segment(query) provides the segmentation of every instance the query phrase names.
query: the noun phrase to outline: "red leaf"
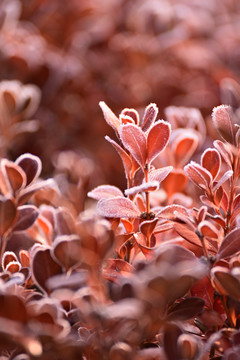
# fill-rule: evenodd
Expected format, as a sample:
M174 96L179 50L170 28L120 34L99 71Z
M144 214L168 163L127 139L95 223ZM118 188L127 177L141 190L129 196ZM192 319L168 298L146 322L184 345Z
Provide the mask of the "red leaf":
M158 113L158 109L156 105L157 104L151 103L146 107L145 111L141 125L143 131L145 132L149 129L152 124L156 119Z
M108 185L101 185L88 192L88 194L87 195L92 198L97 200L110 198L122 196L123 198L123 194L122 191L118 188L114 186Z
M170 124L162 120L161 120L157 122L150 128L147 138L147 152L148 162L149 164L158 156L161 151L163 151L167 144L169 140L171 131L171 127Z
M133 218L138 217L140 216L140 212L134 203L130 200L126 198L121 197L117 197L115 198L107 199L103 199L99 201L97 206L97 210L100 215L104 217L125 218Z
M216 149L212 149L208 148L203 153L201 157L201 165L209 171L212 175L212 176L214 180L217 176L219 172L221 164L221 158L219 153Z
M211 183L212 179L211 173L210 173L198 164L192 161L189 164L184 167L184 170L191 181L197 186L207 191L208 191L210 183Z
M238 279L229 273L229 270L223 267L217 266L211 270L211 276L215 286L216 286L217 291L224 295L227 295L238 301L240 300L240 283Z
M82 258L81 249L81 242L78 236L76 235L61 235L63 236L58 236L54 241L52 250L52 254L59 264L65 268L67 270L68 270L73 266L79 263L79 262Z
M139 116L138 112L134 109L125 108L121 113L122 114L123 114L129 117L133 120L136 125L139 125Z
M227 170L229 171L226 171L223 175L217 182L214 186L213 188L213 192L215 192L219 187L233 176L233 171L231 170Z
M190 132L190 131L186 132L185 128L182 134L176 137L173 142L172 146L177 164L180 168L180 164L184 163L186 164L189 160L197 148L199 144L199 137L195 134Z
M138 164L144 168L146 161L147 156L146 143L146 137L144 133L137 125L132 124L128 124L126 125L122 125L119 130L120 137L122 142L124 146L131 154L138 163Z
M167 178L162 181L162 187L167 193L170 198L174 193L176 193L181 192L185 187L188 182L188 179L182 169L173 169L171 173L168 174Z
M14 204L11 200L0 195L0 235L3 235L10 227L13 223L15 219L16 213L16 208Z
M174 223L174 228L177 233L190 243L197 246L202 248L202 244L199 238L194 231L191 230L187 225L183 224L176 223L175 225Z
M225 259L235 254L240 251L240 228L236 228L227 235L226 236L223 240L221 244L217 255L217 259Z
M103 101L99 102L99 106L100 106L103 112L104 117L106 122L107 122L117 133L121 124L119 120L115 114L112 111L105 103L106 102Z
M3 270L6 270L6 265L7 267L8 263L15 261L17 261L17 257L14 252L10 251L5 251L2 257L2 266Z

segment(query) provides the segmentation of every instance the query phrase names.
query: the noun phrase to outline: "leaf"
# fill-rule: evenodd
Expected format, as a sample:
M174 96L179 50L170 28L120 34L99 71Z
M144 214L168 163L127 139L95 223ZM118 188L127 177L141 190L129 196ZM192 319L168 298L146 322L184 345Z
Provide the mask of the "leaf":
M107 199L103 199L99 201L97 207L97 211L100 215L104 217L115 218L133 218L138 217L140 216L140 212L134 203L129 199L121 197L117 197L115 198Z
M22 231L27 229L33 225L37 218L39 214L39 210L35 206L31 205L22 205L24 206L20 206L17 208L16 221L15 223L12 231Z
M15 219L16 215L16 209L15 205L11 200L0 195L0 236L2 236L10 227L13 223Z
M10 186L11 192L13 195L18 191L25 187L26 183L26 176L24 172L21 167L12 162L7 160L8 159L2 159L1 163L1 167L2 171Z
M221 105L214 108L212 113L212 117L214 125L217 130L224 140L233 144L235 143L235 131L234 127L233 114L231 106L225 105Z
M202 244L199 238L193 230L189 229L189 227L185 224L183 224L175 223L174 226L175 231L186 240L190 243L197 246L202 248Z
M103 269L103 274L105 278L109 280L114 282L119 280L120 278L124 277L128 277L130 276L134 273L135 269L131 264L123 260L119 259L108 259L105 264L104 268Z
M182 169L173 169L164 180L163 179L161 186L167 193L170 198L174 193L182 192L180 191L184 190L184 189L188 182L188 178L185 174Z
M123 114L129 117L133 120L136 125L139 125L139 116L138 112L134 109L124 108L126 109L122 110L121 114Z
M192 298L187 298L178 303L174 304L170 309L167 316L168 321L178 320L185 321L183 320L188 320L197 315L202 311L205 303L204 300L198 297L190 297Z
M169 140L171 131L171 127L170 124L162 120L158 120L150 129L147 138L147 154L148 164L149 164L158 156L161 151L163 151L167 144Z
M158 169L151 170L149 174L149 181L158 181L159 183L160 184L169 174L173 169L173 167L172 166L168 166L166 167L165 167Z
M157 104L151 103L146 107L142 122L141 123L142 130L145 132L149 129L152 124L156 119L158 113L158 109L156 105Z
M159 219L156 218L156 219L151 220L142 222L140 225L140 230L142 233L143 234L148 238L151 236L154 231L154 230L156 227L159 220Z
M7 264L13 261L17 261L17 257L15 253L12 251L5 251L2 257L2 266L3 270L7 270L6 269Z
M236 278L228 272L228 269L219 266L215 266L211 271L211 276L214 283L217 287L217 291L224 295L227 295L238 301L240 300L240 284L237 278Z
M186 208L180 205L169 205L165 207L156 214L156 217L162 218L170 220L176 220L178 216L178 214L181 216L189 218L188 212Z
M132 124L128 124L126 125L122 125L119 130L119 134L122 142L124 146L131 154L137 162L142 168L144 168L146 161L147 156L146 141L146 137L144 133L137 125Z
M112 111L105 103L104 101L100 101L99 104L100 108L101 107L105 120L108 124L109 125L118 133L119 128L121 124L119 120L115 114Z
M173 141L172 148L174 152L176 162L178 165L184 163L186 164L193 154L197 148L199 144L199 137L195 134L190 132L190 131L186 132L185 128L183 134L180 135Z
M211 238L218 239L219 235L219 231L213 224L206 220L203 220L198 226L198 228L200 232L204 236L210 237Z
M214 180L217 176L219 172L221 164L221 158L219 153L216 149L212 149L208 148L203 153L201 157L201 165L209 171L212 175L212 176Z
M164 350L166 354L167 360L173 360L180 359L181 357L179 353L179 351L177 341L178 337L182 334L182 330L175 324L173 323L169 323L165 325L163 336L163 342Z
M197 186L207 191L208 191L212 178L211 173L210 173L198 164L192 161L187 165L184 168L185 173L186 173L190 180Z
M140 192L148 192L155 191L159 189L159 185L158 181L152 181L150 182L144 183L138 186L133 187L125 190L124 192L126 196L133 195L134 195Z
M80 238L76 235L62 235L57 237L54 241L51 253L58 263L62 266L68 271L70 268L79 263L82 258L81 249L81 243Z
M45 292L48 292L47 283L48 279L56 275L62 274L62 269L60 265L53 259L50 253L50 248L49 248L42 246L37 246L33 251L31 267L33 279L37 286Z
M23 169L26 175L27 179L27 185L31 184L40 174L42 169L42 165L41 160L37 156L27 153L22 155L16 159L15 163Z
M213 143L215 147L219 152L227 165L228 165L229 169L233 169L232 168L233 157L231 152L228 148L226 144L219 140L215 140Z
M87 196L97 200L110 198L122 196L123 198L123 194L121 190L115 186L107 185L101 185L88 192Z
M233 176L233 172L232 170L228 170L228 172L227 170L214 186L213 188L213 192L215 192L219 187Z
M221 244L217 255L217 259L225 259L235 254L240 251L240 228L237 228L235 229L226 235Z

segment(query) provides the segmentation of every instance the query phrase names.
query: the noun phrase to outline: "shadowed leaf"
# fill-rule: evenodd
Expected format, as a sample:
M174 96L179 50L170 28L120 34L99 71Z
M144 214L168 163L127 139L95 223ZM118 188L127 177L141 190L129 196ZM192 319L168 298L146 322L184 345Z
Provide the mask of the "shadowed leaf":
M32 276L36 284L39 288L45 292L47 292L48 291L46 283L47 283L48 279L56 275L60 275L62 273L62 269L60 265L53 259L50 253L50 248L44 247L39 246L39 247L35 249L34 253L33 253L31 266L32 272Z
M0 235L3 235L9 228L13 223L15 219L16 213L16 208L14 204L11 200L4 197L0 195Z
M27 179L27 185L31 184L40 174L42 169L42 165L41 160L37 156L27 153L22 155L16 159L15 163L23 169L26 175Z
M121 146L120 146L113 140L107 136L106 135L105 139L112 144L113 147L115 148L122 160L126 176L128 177L132 168L132 161L130 157L126 152L127 151L123 150Z
M203 299L196 297L190 297L192 298L187 298L180 302L173 305L168 313L167 317L169 321L176 320L181 320L181 321L190 319L200 313L203 309L203 307L205 303Z
M13 228L13 231L22 231L27 229L33 225L37 218L39 214L39 210L35 206L31 205L22 205L24 206L19 206L17 209L16 221Z
M141 121L141 126L143 131L147 131L150 127L152 124L156 119L158 113L158 109L156 105L157 104L151 103L146 107L142 122Z
M236 228L227 235L226 236L223 240L221 244L217 255L217 259L225 259L235 254L240 251L240 228Z

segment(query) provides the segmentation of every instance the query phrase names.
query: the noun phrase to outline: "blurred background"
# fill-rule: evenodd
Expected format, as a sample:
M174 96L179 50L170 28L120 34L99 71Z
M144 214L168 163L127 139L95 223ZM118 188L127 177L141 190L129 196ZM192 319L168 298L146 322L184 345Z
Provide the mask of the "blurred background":
M221 103L220 85L223 79L230 78L239 81L240 75L240 0L101 0L0 0L0 80L17 80L24 84L35 84L40 90L42 100L35 98L36 112L30 117L39 120L36 127L8 144L7 156L13 159L25 152L30 152L41 157L43 164L43 174L48 177L55 168L81 162L80 171L96 175L91 181L90 187L106 182L122 187L123 170L118 156L104 138L107 134L114 137L113 130L106 125L98 104L102 99L118 115L124 107L136 108L141 114L149 103L154 102L159 106L160 117L165 118L164 109L170 105L196 107L200 109L204 117L210 116L213 107Z

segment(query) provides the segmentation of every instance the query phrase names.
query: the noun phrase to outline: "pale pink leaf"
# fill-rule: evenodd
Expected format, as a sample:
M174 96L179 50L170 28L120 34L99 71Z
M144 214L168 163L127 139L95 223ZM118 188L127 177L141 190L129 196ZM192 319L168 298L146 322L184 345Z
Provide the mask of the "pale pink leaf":
M197 186L203 189L208 190L209 186L208 180L211 178L209 176L207 180L204 175L199 171L199 167L195 166L198 165L198 164L192 161L187 165L184 168L184 170L190 180Z
M175 220L177 217L179 213L180 216L187 217L188 219L189 215L188 212L186 208L180 205L169 205L165 207L156 214L156 217L164 218L170 220Z
M127 195L127 196L136 194L140 192L145 192L158 190L159 186L159 183L156 181L152 181L150 182L144 183L138 186L133 187L128 189L124 191L125 195Z
M158 181L160 183L166 178L173 169L173 167L172 166L168 166L159 169L155 169L151 171L150 170L149 176L149 180L152 181Z
M154 124L149 131L147 138L147 152L148 162L149 164L158 156L161 151L163 151L167 144L169 140L171 131L171 127L170 124L162 120L160 120L155 123Z
M229 168L231 169L232 167L233 157L231 152L227 146L227 144L225 144L221 141L219 140L215 140L213 143L215 147L219 152Z
M122 142L124 146L131 154L137 162L138 164L144 168L146 161L147 156L146 155L147 152L146 147L146 137L144 133L137 125L133 124L128 124L126 125L122 125L119 130L119 134Z
M118 188L114 186L108 185L100 185L92 190L87 194L89 197L94 199L97 200L110 198L122 196L123 198L123 194L122 191Z
M105 120L108 124L109 125L110 125L117 133L121 124L119 119L118 118L112 111L105 103L104 101L100 101L99 104L99 105L101 108L102 109Z
M138 217L140 216L140 212L134 203L129 199L122 197L114 197L116 198L107 199L103 199L99 201L97 207L98 214L104 217L115 218L133 218Z

